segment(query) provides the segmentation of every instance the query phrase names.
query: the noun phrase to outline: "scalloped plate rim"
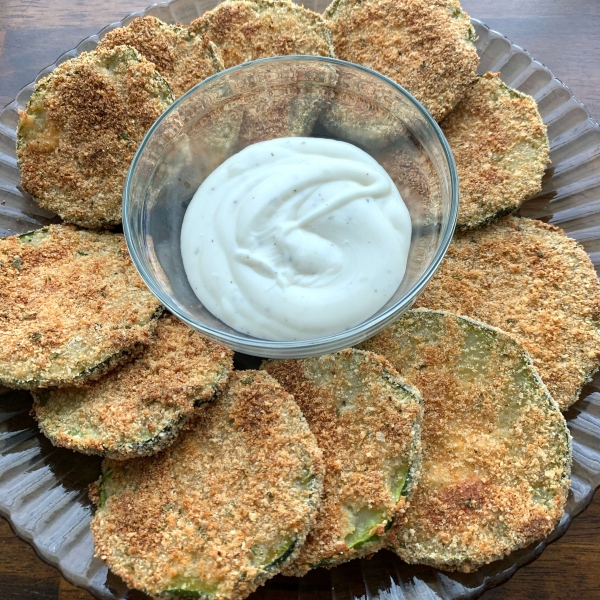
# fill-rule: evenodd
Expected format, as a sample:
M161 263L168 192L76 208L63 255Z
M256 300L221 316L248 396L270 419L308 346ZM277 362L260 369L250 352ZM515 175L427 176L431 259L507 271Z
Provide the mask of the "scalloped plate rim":
M593 500L595 493L600 487L600 478L592 487L589 493L579 501L576 509L566 515L548 537L534 545L529 546L531 554L519 560L508 570L487 578L480 586L472 589L464 598L473 599L478 598L489 589L500 586L508 581L522 568L536 561L547 547L561 538L568 530L573 520L587 509ZM41 69L33 81L22 87L16 95L14 100L0 110L0 118L7 109L15 110L26 103L19 100L25 94L31 95L37 82L63 62L84 52L78 49L87 42L96 42L108 32L137 17L144 16L151 10L160 7L167 7L177 0L167 0L152 4L143 10L130 13L121 20L113 22L103 28L96 34L84 38L76 47L61 54L55 62ZM551 78L547 85L556 80L568 94L570 98L564 102L574 101L576 105L584 111L588 122L600 131L600 126L583 103L574 96L568 85L554 75L546 65L532 56L528 51L513 42L503 34L491 28L477 18L470 18L473 24L486 30L492 38L506 40L511 48L527 56L530 60L548 73ZM73 578L64 572L60 566L60 561L45 555L38 548L31 535L15 526L11 520L9 511L0 508L0 514L5 518L16 535L31 546L39 558L59 571L64 578L77 587L82 587ZM95 591L87 587L89 593L99 598Z

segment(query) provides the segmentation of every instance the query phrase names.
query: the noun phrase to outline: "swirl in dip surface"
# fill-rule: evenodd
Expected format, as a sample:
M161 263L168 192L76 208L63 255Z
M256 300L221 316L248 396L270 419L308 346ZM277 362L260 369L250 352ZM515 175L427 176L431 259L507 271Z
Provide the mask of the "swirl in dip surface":
M393 181L376 160L353 144L329 139L295 137L276 139L253 144L225 161L201 184L187 208L181 231L181 249L185 271L191 286L198 298L211 313L239 332L267 340L290 341L317 338L341 332L359 324L379 310L393 296L405 273L412 231L410 215Z

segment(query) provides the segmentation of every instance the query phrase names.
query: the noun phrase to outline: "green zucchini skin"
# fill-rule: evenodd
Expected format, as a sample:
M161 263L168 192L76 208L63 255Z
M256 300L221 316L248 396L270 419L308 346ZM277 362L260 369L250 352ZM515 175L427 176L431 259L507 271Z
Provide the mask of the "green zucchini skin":
M422 403L418 390L401 378L390 363L375 354L355 349L348 349L330 355L300 360L271 360L263 363L262 368L276 378L296 399L323 451L326 468L324 499L317 521L295 561L282 570L285 575L301 576L312 568L323 567L329 568L355 558L372 554L385 545L388 531L397 520L401 521L420 471L420 435Z
M81 230L69 225L52 225L29 233L0 239L0 282L4 304L2 317L4 336L0 351L0 383L9 387L28 390L78 384L97 378L135 356L150 342L163 308L142 282L131 261L122 235Z
M423 394L425 409L422 430L422 474L404 522L393 529L387 545L407 562L430 565L443 570L470 572L548 535L562 517L568 493L572 454L571 438L560 409L539 376L528 353L509 334L481 322L447 312L418 309L407 312L392 325L361 346L384 355L406 378L416 384Z
M93 455L98 455L115 460L126 460L140 456L150 456L161 451L173 443L189 421L190 415L185 414L180 416L167 425L152 437L141 441L133 441L119 444L113 447L107 446L92 449L88 448L84 444L80 444L77 450L84 454ZM221 388L215 387L214 393L210 398L197 401L193 403L194 408L198 408L216 399L221 392ZM38 421L41 431L56 446L64 445L46 428L43 423ZM44 391L39 392L33 392L34 400L34 411L43 403Z
M177 600L183 598L193 598L201 600L214 600L218 593L208 593L190 589L180 589L170 589L163 592L156 596L162 600ZM270 563L264 566L262 576L267 579L279 573L281 565L286 563L289 558L293 555L297 548L298 544L298 540L293 540L289 546L280 556Z
M217 600L241 600L277 573L297 555L316 516L322 490L323 465L316 441L293 398L266 373L258 371L232 372L228 386L216 400L198 409L198 415L173 444L157 455L126 461L104 460L102 478L95 487L93 497L98 507L91 525L97 553L129 586L161 599L194 598Z
M77 387L73 386L33 392L34 402L33 412L43 433L57 446L65 447L88 454L99 454L115 460L121 460L154 454L170 445L202 405L215 399L224 389L232 369L232 352L205 338L171 315L165 315L159 322L153 340L140 355L123 367L99 379Z

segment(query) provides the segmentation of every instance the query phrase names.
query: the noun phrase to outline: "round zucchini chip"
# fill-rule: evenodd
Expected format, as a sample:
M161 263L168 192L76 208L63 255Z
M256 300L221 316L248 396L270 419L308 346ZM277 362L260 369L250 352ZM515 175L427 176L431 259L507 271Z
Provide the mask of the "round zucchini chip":
M183 27L166 24L153 16L135 18L127 27L118 28L108 32L98 45L98 49L111 48L121 45L126 45L134 48L143 56L154 64L159 72L166 79L176 99L201 81L223 69L223 63L217 48L213 43Z
M425 407L422 430L422 474L404 522L391 533L389 545L407 563L424 563L444 570L470 572L548 535L561 519L567 498L571 463L571 440L564 417L534 368L528 354L512 337L497 329L457 315L420 309L406 314L363 346L386 357L400 373L421 390Z
M34 392L34 413L42 431L55 445L65 447L88 454L100 454L117 460L153 454L172 443L183 427L195 413L195 408L214 399L226 384L233 361L232 352L208 340L171 315L159 319L155 338L137 359L93 382L77 387L66 387Z
M200 36L206 35L219 49L222 55L225 69L252 60L283 55L303 55L334 56L331 35L323 16L287 0L238 0L224 2L191 23L188 29Z
M78 230L70 225L52 225L33 232L0 240L0 292L1 304L0 383L13 388L30 389L71 384L98 377L128 359L149 343L162 307L144 285L131 261L122 235Z
M549 145L546 129L533 98L510 88L501 81L498 73L487 73L474 84L442 124L442 129L451 147L456 164L460 183L460 205L457 225L459 229L473 229L517 210L524 200L541 190L541 180L549 160Z
M322 501L316 521L296 559L283 570L283 574L301 576L313 567L331 567L355 558L371 554L384 546L388 531L394 521L401 522L408 504L407 497L415 486L420 466L420 433L422 404L419 392L404 381L387 361L369 352L350 349L333 354L301 360L277 360L265 362L262 366L289 392L294 395L323 453L325 464L325 476Z
M514 335L531 356L542 379L561 409L565 410L577 400L582 387L600 366L600 284L592 263L583 248L556 227L525 218L508 217L486 227L456 235L441 266L414 305L427 308L447 310L481 320Z
M226 68L257 59L283 55L303 55L334 56L330 32L322 16L288 0L259 0L255 1L238 0L224 2L190 24L190 30L201 36L205 36L215 43L221 53ZM325 101L323 90L316 86L303 89L299 86L287 87L270 86L268 90L259 91L256 97L241 98L236 107L243 115L238 146L238 151L253 143L276 138L310 135ZM336 74L324 64L322 69L324 81L331 80ZM312 76L317 67L309 65Z
M97 555L131 587L161 599L197 598L207 600L233 600L245 598L296 556L315 517L322 485L323 467L316 441L293 398L266 373L257 371L233 372L228 388L217 400L200 408L198 418L175 443L158 455L129 461L104 460L102 477L91 494L99 505L91 524Z
M25 111L21 111L17 132L17 156L24 188L43 208L57 213L66 221L90 228L109 228L121 223L122 194L129 166L142 139L155 120L174 101L170 88L151 62L140 56L135 49L126 45L83 54L59 65L51 74L39 81Z
M462 11L458 0L334 0L324 13L332 33L334 49L338 58L365 66L379 72L397 82L420 101L436 120L441 120L458 102L474 79L479 60L474 43L475 34L468 15Z

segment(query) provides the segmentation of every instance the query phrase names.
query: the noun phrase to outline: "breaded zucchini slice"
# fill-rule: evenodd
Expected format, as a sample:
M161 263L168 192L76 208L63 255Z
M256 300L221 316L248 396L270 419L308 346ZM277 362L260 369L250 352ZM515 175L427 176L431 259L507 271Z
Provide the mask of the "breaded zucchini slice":
M252 60L275 56L296 54L303 55L334 56L330 32L322 16L288 0L260 0L254 1L237 0L224 2L190 24L190 30L211 40L219 48L226 68ZM243 118L237 151L253 143L281 137L307 136L311 133L324 102L323 91L317 87L306 89L273 86L259 94L259 98L241 99L237 107L243 114Z
M458 0L333 0L324 15L332 32L334 49L338 58L368 67L389 77L402 86L424 105L436 120L441 120L458 102L474 79L479 60L473 42L475 34L468 15L462 11Z
M532 365L529 355L512 337L497 329L457 315L420 309L408 312L392 325L362 345L387 357L400 373L420 389L425 406L422 430L422 474L403 524L392 532L389 544L405 562L426 564L445 570L472 571L548 535L560 520L567 499L571 462L571 441L565 419Z
M128 26L115 29L107 33L98 45L98 49L111 48L121 45L134 47L140 54L153 63L169 85L176 99L198 83L224 68L219 52L215 45L203 36L199 36L184 27L167 24L154 17L148 16L134 19Z
M100 454L115 459L122 459L153 454L172 443L183 427L195 413L195 408L214 399L225 386L232 368L233 356L232 352L208 340L171 315L159 319L155 338L135 360L95 381L78 387L66 387L34 392L34 414L43 433L57 446L65 447L88 454Z
M561 409L565 410L577 400L582 387L600 366L600 283L590 260L583 248L556 227L525 218L507 217L486 227L456 235L441 266L414 305L422 307L447 310L481 320L514 335L531 356L542 379Z
M198 35L208 37L221 51L225 69L248 61L275 56L296 54L301 55L334 56L331 34L322 16L288 0L236 0L223 2L191 23L189 29Z
M510 88L501 81L498 73L487 73L476 82L442 123L442 129L451 147L456 164L460 183L460 203L457 227L461 229L471 229L515 211L529 197L540 191L542 177L549 161L549 145L546 129L533 98Z
M200 408L198 417L174 444L156 456L126 461L104 460L102 477L94 494L99 504L91 525L97 555L131 587L161 599L198 598L206 600L232 600L245 598L296 556L315 517L322 485L323 471L321 456L314 437L293 398L266 373L257 371L233 372L228 388L217 400Z
M162 307L146 287L132 264L122 235L78 230L70 225L51 225L37 231L0 240L0 383L9 387L25 389L73 384L98 377L129 358L149 343Z
M263 363L263 368L294 396L321 448L325 464L325 476L322 501L316 521L296 559L283 570L284 574L301 576L313 567L331 567L355 558L371 554L384 546L387 532L394 521L401 522L408 504L407 496L415 486L420 466L420 435L422 404L419 392L403 380L386 360L369 352L348 349L334 354L300 360L274 360Z
M126 45L83 54L59 65L53 72L38 83L25 111L21 111L17 132L17 156L24 188L43 208L57 213L66 221L90 228L111 227L121 223L121 202L127 171L140 142L154 121L174 101L170 88L151 62L140 56L136 50Z

